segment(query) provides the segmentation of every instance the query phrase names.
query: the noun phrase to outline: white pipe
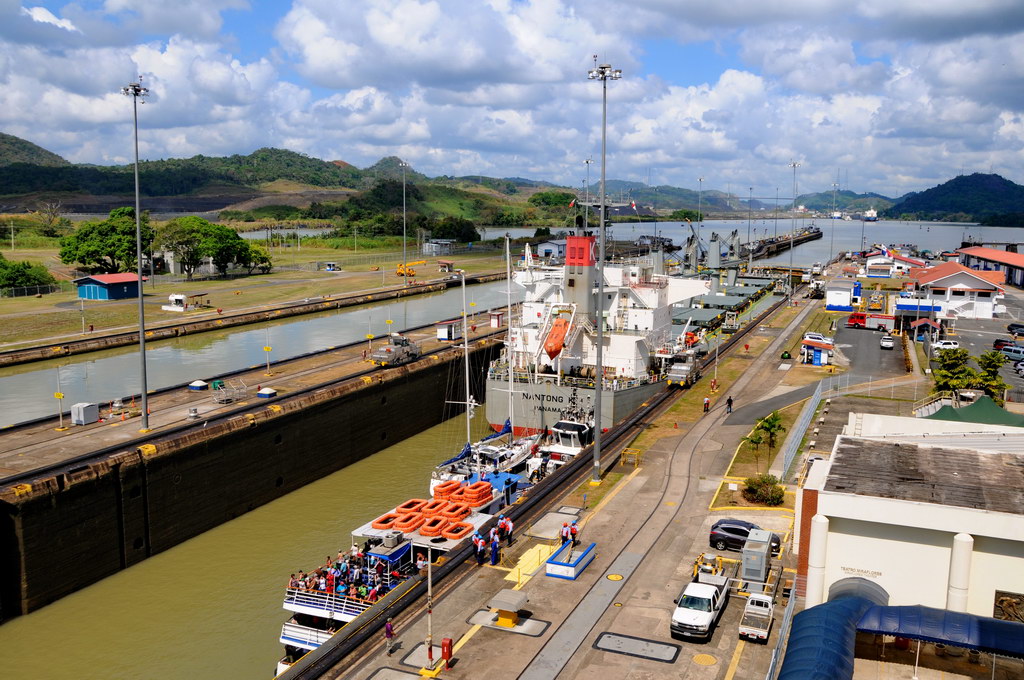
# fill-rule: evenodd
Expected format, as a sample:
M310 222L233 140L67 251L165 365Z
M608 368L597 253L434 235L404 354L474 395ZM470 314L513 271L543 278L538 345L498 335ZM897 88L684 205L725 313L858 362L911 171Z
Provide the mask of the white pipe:
M969 590L971 563L974 540L970 534L958 533L953 537L953 544L950 557L946 609L958 612L966 612Z
M806 593L806 609L815 606L824 602L825 561L827 546L829 520L825 515L817 514L811 519L810 542L808 554L808 567Z

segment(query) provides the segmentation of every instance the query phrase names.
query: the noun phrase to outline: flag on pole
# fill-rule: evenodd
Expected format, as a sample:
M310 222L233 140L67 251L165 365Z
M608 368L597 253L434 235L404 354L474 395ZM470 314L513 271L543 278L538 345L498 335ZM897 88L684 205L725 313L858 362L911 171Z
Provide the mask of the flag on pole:
M631 207L635 212L636 208L636 205L635 200L631 200Z
M576 205L576 198L573 198L569 204L570 209Z

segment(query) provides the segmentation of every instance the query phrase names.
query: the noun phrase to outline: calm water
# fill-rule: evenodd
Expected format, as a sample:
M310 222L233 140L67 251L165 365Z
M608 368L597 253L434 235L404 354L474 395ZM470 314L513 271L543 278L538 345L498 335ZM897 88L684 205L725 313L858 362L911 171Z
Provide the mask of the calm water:
M288 615L281 606L288 574L322 564L323 558L351 545L350 531L409 498L426 496L431 466L458 451L465 436L465 419L461 416L370 457L31 614L0 625L0 666L4 678L45 678L49 680L80 680L269 678L284 650L277 637ZM474 419L475 436L482 436L488 428L482 415Z
M458 316L462 308L462 293L459 287L445 292L393 302L288 319L231 330L210 332L147 343L147 378L150 391L266 362L265 346L272 346L271 360L275 361L325 348L362 340L367 333L379 334ZM0 369L0 427L56 413L53 392L58 391L58 376L66 410L78 402L104 403L125 395L140 392L138 347L126 347L56 360ZM466 287L466 298L471 313L505 305L506 297L504 281Z

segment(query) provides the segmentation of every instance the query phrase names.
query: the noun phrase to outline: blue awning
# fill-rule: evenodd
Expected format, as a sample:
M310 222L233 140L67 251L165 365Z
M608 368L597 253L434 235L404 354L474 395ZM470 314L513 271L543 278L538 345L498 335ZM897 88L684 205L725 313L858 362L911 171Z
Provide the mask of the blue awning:
M501 430L483 438L481 441L486 441L497 438L506 434L512 432L512 427L510 419L506 419L506 420Z
M381 560L387 563L398 563L411 549L412 545L411 541L407 541L396 550L388 554L382 554L371 551L368 554Z
M917 605L913 606L873 606L864 613L857 625L858 631L889 635L972 649L987 653L1024 658L1024 623L1008 621Z

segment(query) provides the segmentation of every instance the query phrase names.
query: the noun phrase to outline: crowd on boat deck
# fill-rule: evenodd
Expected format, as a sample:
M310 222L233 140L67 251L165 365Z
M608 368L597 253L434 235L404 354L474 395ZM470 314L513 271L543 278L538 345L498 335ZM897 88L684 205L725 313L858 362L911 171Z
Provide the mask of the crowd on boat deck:
M369 548L365 545L362 551L355 546L349 551L339 551L336 559L327 556L323 565L308 573L301 570L296 574L291 574L287 588L352 597L374 602L384 596L388 590L384 577L387 566L384 561L367 553ZM401 574L396 571L389 574L395 578L401 578Z

